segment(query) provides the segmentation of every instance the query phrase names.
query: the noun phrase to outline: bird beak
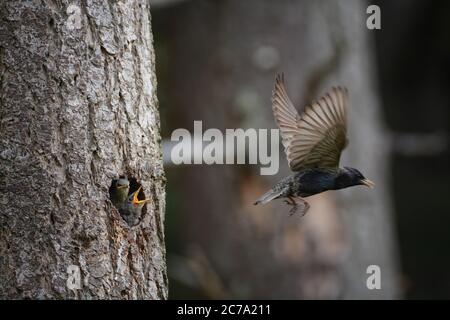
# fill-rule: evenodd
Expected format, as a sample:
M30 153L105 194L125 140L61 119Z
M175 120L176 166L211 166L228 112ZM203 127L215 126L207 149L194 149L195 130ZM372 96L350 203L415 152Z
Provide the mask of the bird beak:
M360 181L361 183L362 184L372 189L374 188L375 183L368 179L364 179Z
M140 188L138 190L134 192L133 199L133 203L138 204L144 203L150 201L150 199L139 200L138 197L138 195L142 187L138 187Z
M117 187L118 189L122 189L128 187L125 185L118 185Z

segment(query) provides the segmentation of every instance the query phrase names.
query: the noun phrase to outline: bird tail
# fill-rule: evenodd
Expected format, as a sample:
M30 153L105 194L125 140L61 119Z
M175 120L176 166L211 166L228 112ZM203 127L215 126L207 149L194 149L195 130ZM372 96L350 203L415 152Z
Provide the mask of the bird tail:
M265 204L274 199L280 196L283 192L283 190L277 191L273 191L275 190L271 189L260 197L261 198L258 198L254 204L255 205L261 204Z

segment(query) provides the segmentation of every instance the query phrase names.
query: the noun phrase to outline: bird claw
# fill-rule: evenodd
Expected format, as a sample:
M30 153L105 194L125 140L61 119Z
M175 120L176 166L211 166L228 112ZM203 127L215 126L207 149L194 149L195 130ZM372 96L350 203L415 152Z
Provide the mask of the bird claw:
M298 207L298 202L292 203L287 200L283 201L293 207L289 210L289 215L290 217L294 215L297 211ZM309 203L305 201L302 201L303 207L302 214L299 216L301 217L305 216L308 211L310 207Z
M289 211L289 216L295 215L293 214L297 211L298 205L296 204L292 205L291 203L292 207Z
M305 216L308 211L310 207L309 203L305 201L303 204L304 204L303 212L301 216L299 217L301 217Z

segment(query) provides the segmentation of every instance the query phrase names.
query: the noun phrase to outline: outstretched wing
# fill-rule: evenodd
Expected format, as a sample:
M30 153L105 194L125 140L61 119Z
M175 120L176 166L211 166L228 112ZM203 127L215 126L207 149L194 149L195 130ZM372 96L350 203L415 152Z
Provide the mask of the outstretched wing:
M287 157L289 165L292 171L298 171L309 168L335 168L339 166L340 154L347 144L347 113L348 93L346 88L336 87L306 108L300 116L290 100L286 92L283 75L278 75L275 81L275 87L272 96L272 106L275 119L277 124L280 129L283 143Z

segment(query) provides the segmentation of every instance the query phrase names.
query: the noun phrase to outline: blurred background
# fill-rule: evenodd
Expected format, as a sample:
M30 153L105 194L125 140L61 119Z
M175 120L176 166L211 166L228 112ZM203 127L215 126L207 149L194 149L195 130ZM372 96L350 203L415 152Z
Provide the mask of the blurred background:
M280 148L280 172L274 176L260 176L259 165L172 165L169 161L165 163L167 179L166 237L170 298L367 299L450 298L450 226L449 167L450 3L446 1L424 1L418 0L380 1L340 0L333 1L205 0L152 0L152 16L163 140L167 157L171 132L180 127L193 132L193 120L203 120L203 130L210 128L275 128L270 101L274 78L278 72L284 72L290 97L299 109L334 85L346 85L350 91L349 138L350 142L341 159L341 165L356 167L377 184L374 190L357 187L307 198L312 207L305 217L289 216L288 207L278 199L265 206L252 206L254 200L289 173L284 153ZM368 265L379 265L381 270L381 290L368 290L366 285ZM381 10L381 30L367 30L367 6L377 4Z

